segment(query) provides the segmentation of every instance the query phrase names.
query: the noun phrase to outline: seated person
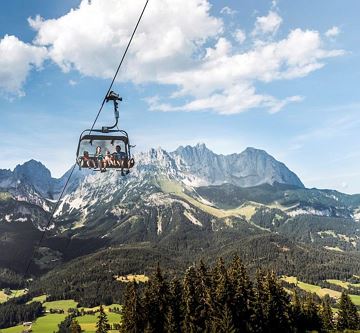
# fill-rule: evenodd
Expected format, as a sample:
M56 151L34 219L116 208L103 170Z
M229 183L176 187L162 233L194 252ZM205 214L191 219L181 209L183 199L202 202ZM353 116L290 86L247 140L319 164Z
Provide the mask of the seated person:
M101 152L101 148L99 145L96 149L96 151L95 156L97 160L98 167L102 173L106 171L106 164L104 160L104 156Z
M89 155L88 151L84 151L83 154L83 156L81 158L81 167L90 167L95 168L95 161L90 158Z
M123 160L127 157L125 152L122 152L121 149L120 145L118 145L116 146L116 150L113 154L114 157L117 162L121 162ZM120 163L117 164L120 165Z
M105 167L110 166L115 166L115 159L113 155L111 154L109 150L107 150L106 153L104 160L106 165Z
M113 154L115 161L115 165L119 166L121 169L121 174L124 175L123 170L124 167L126 162L127 157L126 153L121 151L121 149L120 145L118 145L116 146L116 150ZM127 173L129 173L129 170L127 170Z

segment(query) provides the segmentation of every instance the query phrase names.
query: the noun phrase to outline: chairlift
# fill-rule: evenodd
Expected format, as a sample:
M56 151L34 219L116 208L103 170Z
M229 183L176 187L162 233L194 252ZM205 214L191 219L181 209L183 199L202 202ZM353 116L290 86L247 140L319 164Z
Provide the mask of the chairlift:
M118 109L119 101L123 101L119 95L112 91L105 98L106 102L112 101L114 106L115 123L111 126L104 126L100 129L86 129L81 133L76 154L76 162L80 168L92 168L96 171L105 171L108 169L114 169L122 172L122 175L129 173L130 169L135 165L135 161L131 154L131 148L136 147L131 145L130 144L129 137L127 132L118 128L119 111Z

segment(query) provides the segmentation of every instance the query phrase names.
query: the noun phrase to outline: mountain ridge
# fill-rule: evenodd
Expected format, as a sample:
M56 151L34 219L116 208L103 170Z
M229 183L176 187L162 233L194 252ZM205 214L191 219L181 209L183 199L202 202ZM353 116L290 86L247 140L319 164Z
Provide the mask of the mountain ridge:
M232 183L241 187L247 187L260 185L264 183L272 184L275 182L304 187L304 185L295 173L288 169L284 163L280 162L263 150L249 147L240 153L234 153L226 155L214 153L203 144L199 144L193 147L191 146L180 147L171 153L175 158L178 156L190 166L189 171L192 173L198 173L211 181L207 185L218 185L224 183ZM198 169L202 169L200 173ZM203 184L195 184L198 186Z
M272 184L275 182L304 187L301 181L294 172L288 169L284 163L278 161L270 155L266 151L249 147L242 152L225 155L214 153L203 144L198 144L194 146L181 146L172 152L168 152L160 147L156 149L152 148L147 151L136 154L137 163L136 168L139 172L143 171L147 172L152 170L151 164L165 172L168 167L170 175L181 178L186 184L195 186L206 185L219 185L225 183L233 183L238 186L247 187L259 185L266 183ZM69 171L59 178L52 177L50 170L40 162L32 159L22 164L18 164L13 171L6 169L0 169L0 189L11 189L16 192L16 188L23 182L31 186L40 195L49 199L56 199L67 178ZM83 169L81 173L75 171L75 187L73 182L72 190L90 173Z
M178 251L216 251L225 244L240 239L263 237L269 240L279 234L295 244L305 243L326 253L333 252L355 253L358 257L360 248L360 196L346 195L336 191L306 189L296 175L264 151L250 148L239 154L217 155L201 144L194 147L184 146L171 153L159 148L137 154L137 164L128 176L122 177L119 172L110 169L106 174L88 170L75 168L72 178L56 211L47 236L54 240L58 239L75 244L73 253L80 253L79 243L99 241L96 246L88 250L96 252L99 247L146 243L150 246L160 246ZM63 185L68 173L48 185L49 173L41 169L32 182L27 167L46 168L33 161L17 171L18 179L9 171L0 171L0 184L6 185L0 189L0 229L9 230L11 223L15 222L11 238L16 243L21 234L21 223L29 222L35 229L42 230L54 206L54 200L44 196L52 189L51 197L57 199L54 184ZM55 248L49 240L46 246L38 254L37 260L50 270L53 260L64 260L68 255L60 248ZM255 186L241 187L245 173L250 174L251 181L245 184ZM289 184L278 182L278 178L285 180L290 179ZM45 179L44 185L38 182L42 174ZM4 238L5 249L8 240ZM263 184L258 185L260 178Z

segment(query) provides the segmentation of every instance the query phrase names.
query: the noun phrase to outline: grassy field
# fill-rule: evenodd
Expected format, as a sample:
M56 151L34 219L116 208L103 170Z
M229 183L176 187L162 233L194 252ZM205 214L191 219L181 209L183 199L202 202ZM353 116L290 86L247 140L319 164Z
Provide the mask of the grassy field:
M96 331L96 326L97 314L95 315L87 315L79 317L77 319L82 329L83 329L85 333L95 333ZM121 315L113 313L109 313L107 308L105 308L105 312L107 313L108 321L109 319L109 324L119 323L121 320ZM114 330L112 331L108 331L111 332L119 332Z
M58 325L67 316L69 308L76 308L78 303L73 300L65 300L46 302L45 303L46 295L42 295L32 299L30 302L38 301L42 302L47 311L50 309L64 310L65 314L54 314L46 313L44 316L37 318L32 327L32 333L52 333L58 329ZM96 333L96 324L98 313L95 314L77 317L78 322L82 328L84 333ZM104 306L104 310L108 316L109 324L121 323L121 315L109 311L110 308L121 308L121 304L113 304L109 306ZM21 324L17 326L0 330L1 333L21 333L24 328ZM79 312L83 309L86 311L98 311L100 306L92 308L78 308ZM142 280L147 277L138 275L140 276L133 276ZM114 333L119 331L111 330L110 333Z
M12 328L1 329L0 332L3 333L21 333L24 327L21 325L17 325L19 326L10 327Z
M33 325L32 328L32 332L37 333L51 333L57 330L58 326L58 325L66 316L66 314L46 314L45 316L39 317ZM0 330L3 333L21 333L24 327L21 325L18 326Z
M36 301L42 303L44 303L46 300L47 295L42 295L40 296L35 297L29 302L34 302Z
M105 312L108 313L110 308L120 308L123 306L119 304L112 304L108 306L103 306ZM80 311L83 309L85 310L83 311L95 311L99 310L100 306L96 306L98 307L89 308L78 308L79 312Z
M347 289L351 286L353 287L360 288L360 283L353 284L348 282L334 279L329 279L325 281L329 282L331 284L337 285L343 288Z
M360 306L360 295L349 295L352 301L355 305Z
M3 290L0 290L0 303L6 302L8 299L14 297L15 295L17 296L21 296L25 294L27 292L23 289L19 290L11 290L11 294L10 295L6 295Z
M158 179L158 184L162 190L167 193L173 194L184 199L185 200L196 207L209 214L219 218L223 218L231 216L243 216L248 222L255 212L257 207L262 206L256 203L247 203L237 208L231 209L221 209L207 205L191 197L184 192L183 187L179 184L175 182L171 181L167 179Z
M295 284L299 288L312 293L316 293L318 296L323 297L327 294L331 297L337 299L340 297L341 293L327 288L322 288L318 286L311 284L306 283L299 281L296 277L292 276L285 276L281 279L289 283Z
M331 297L336 299L340 299L341 292L326 288L322 288L319 286L302 282L297 279L296 277L292 276L283 276L281 279L289 283L295 284L298 287L308 292L315 293L319 296L323 297L327 294ZM351 299L355 305L360 306L360 296L356 295L349 295ZM337 284L342 286L346 284L346 282L339 280L326 280L330 283L332 283L328 281L338 281L338 283Z
M77 302L73 300L59 300L61 301L56 301L46 302L42 305L47 309L45 310L55 309L60 310L64 310L66 313L68 309L73 308L77 308Z
M66 316L66 314L48 314L44 316L37 319L33 326L33 332L36 333L50 333L56 331L60 322L63 321Z
M149 278L145 275L135 275L129 274L131 275L121 276L117 276L115 277L117 281L126 283L136 281L134 282L141 283L145 283L149 281Z

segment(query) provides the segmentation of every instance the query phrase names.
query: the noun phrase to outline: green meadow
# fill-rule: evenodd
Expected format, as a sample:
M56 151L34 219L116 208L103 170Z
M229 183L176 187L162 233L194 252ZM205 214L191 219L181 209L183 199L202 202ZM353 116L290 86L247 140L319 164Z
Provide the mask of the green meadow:
M23 289L19 290L11 290L11 294L10 295L6 295L4 292L4 290L0 290L0 303L6 302L7 300L16 296L21 296L25 294L27 292Z
M360 283L352 283L344 281L333 279L330 279L326 280L328 283L340 286L341 287L347 289L350 287L360 288Z
M42 316L36 319L32 326L32 333L51 333L57 331L59 325L68 314L68 309L73 308L77 308L78 303L73 300L63 300L46 302L46 295L42 295L32 299L30 302L38 301L42 302L47 312ZM76 317L84 333L96 333L96 325L98 313L93 314L95 315L87 315ZM121 315L109 311L109 309L114 307L121 308L121 304L113 304L109 306L103 306L108 318L110 324L120 323L121 319ZM24 328L22 324L17 326L0 330L1 333L21 333ZM83 309L86 311L95 311L100 310L98 306L93 308L78 308L79 312ZM50 309L57 310L64 310L64 314L49 314ZM119 332L115 330L111 330L110 333Z
M323 288L319 286L313 284L305 283L299 280L295 277L293 276L283 276L281 279L287 282L295 285L299 288L308 292L314 293L318 295L319 297L323 297L327 294L331 297L336 299L340 299L341 292L337 291L327 288ZM340 286L347 289L349 285L348 283L340 280L327 280L329 283ZM351 295L352 294L349 295L352 301L355 305L360 306L360 296L358 295Z

